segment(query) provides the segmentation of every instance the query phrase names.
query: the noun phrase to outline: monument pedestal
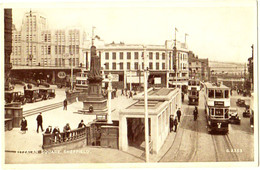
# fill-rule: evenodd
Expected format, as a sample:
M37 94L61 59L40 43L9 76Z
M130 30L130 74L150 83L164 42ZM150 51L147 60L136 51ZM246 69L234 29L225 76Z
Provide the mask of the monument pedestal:
M108 110L107 105L107 99L104 98L102 94L102 82L100 81L98 82L90 82L89 84L88 91L88 95L84 101L83 102L83 110L79 110L79 112L87 112L90 114L102 114L107 113ZM93 112L89 112L89 109L91 105L93 108Z

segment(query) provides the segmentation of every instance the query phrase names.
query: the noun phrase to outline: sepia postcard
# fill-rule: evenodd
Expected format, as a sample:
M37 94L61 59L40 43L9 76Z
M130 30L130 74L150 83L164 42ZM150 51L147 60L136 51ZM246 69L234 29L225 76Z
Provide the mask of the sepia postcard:
M128 168L233 167L257 167L259 158L258 95L258 41L257 36L258 0L228 0L182 1L178 0L148 1L130 1L111 1L17 2L11 3L5 2L1 4L1 49L2 63L1 127L2 168L7 169L55 169L110 168Z

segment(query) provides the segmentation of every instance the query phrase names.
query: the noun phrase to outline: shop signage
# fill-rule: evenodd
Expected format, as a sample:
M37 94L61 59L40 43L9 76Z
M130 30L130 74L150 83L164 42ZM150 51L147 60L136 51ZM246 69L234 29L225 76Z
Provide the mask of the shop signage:
M66 77L66 73L62 71L58 72L58 75L57 75L60 79L64 79Z

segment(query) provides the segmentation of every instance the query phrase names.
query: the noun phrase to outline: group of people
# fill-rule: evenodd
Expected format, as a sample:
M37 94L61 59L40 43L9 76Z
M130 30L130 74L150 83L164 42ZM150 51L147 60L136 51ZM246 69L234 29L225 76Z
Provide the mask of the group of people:
M178 123L180 123L181 117L181 111L179 107L176 113L176 114L175 118L174 115L171 115L170 118L170 132L174 131L175 133L177 131ZM193 112L194 117L194 121L196 121L198 116L198 109L196 105L195 108ZM174 126L174 130L173 129Z
M133 95L137 95L137 93L135 90L134 92L130 90L129 89L129 93L127 89L122 89L121 92L121 96L126 96L128 98L133 98Z
M173 127L174 127L174 132L178 131L177 130L178 124L180 122L181 118L181 111L179 107L176 113L177 115L175 117L172 115L171 114L170 121L170 132L172 132L173 131Z

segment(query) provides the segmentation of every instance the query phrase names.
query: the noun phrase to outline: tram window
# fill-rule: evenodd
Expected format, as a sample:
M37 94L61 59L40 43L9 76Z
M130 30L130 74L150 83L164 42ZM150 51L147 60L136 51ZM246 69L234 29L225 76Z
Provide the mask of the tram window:
M188 85L191 85L191 81L188 81Z
M214 115L214 109L212 107L211 111L211 115Z
M228 118L229 116L229 110L227 109L225 109L225 118Z
M225 90L225 98L229 98L229 90Z
M209 90L208 97L210 98L214 98L214 90Z
M223 91L221 90L215 90L215 98L223 98Z
M77 79L76 84L81 84L81 82L82 81L78 80Z
M215 115L222 116L223 114L223 109L215 109Z
M82 81L83 86L85 84L87 83L84 81Z
M196 82L197 84L198 87L200 84L200 82L199 81Z
M194 81L193 80L192 85L196 85L196 81Z
M192 95L196 95L196 91L194 91L193 90Z

